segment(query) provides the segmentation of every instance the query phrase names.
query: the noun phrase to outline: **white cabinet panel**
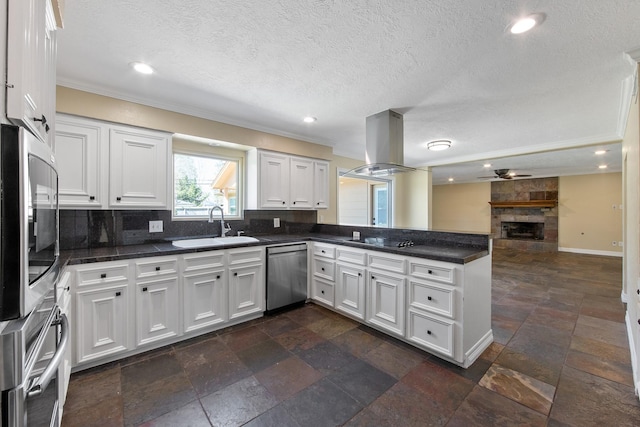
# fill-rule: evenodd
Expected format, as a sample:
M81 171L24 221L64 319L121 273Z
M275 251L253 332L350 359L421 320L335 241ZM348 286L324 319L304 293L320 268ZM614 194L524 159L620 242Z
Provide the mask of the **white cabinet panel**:
M165 208L167 204L167 173L169 166L167 162L168 148L168 137L163 134L125 128L111 128L110 133L110 170L109 203L111 207L144 207Z
M128 312L129 296L127 282L117 285L113 285L108 287L89 290L83 290L76 293L76 357L78 364L101 358L128 350L127 330L130 326L128 319Z
M204 273L185 275L183 279L185 308L184 312L185 332L190 332L218 324L221 324L227 321L227 296L226 279L224 269L219 269Z
M405 278L399 277L372 271L370 271L367 310L367 322L375 325L389 332L400 336L404 336L405 300Z
M319 209L325 209L329 207L329 162L314 161L314 175L313 179L314 189L314 208Z
M314 162L310 159L292 157L290 160L290 207L297 209L306 209L314 207L313 196Z
M171 278L160 279L149 282L142 282L137 284L136 306L137 328L137 345L143 345L168 338L178 335L180 330L179 326L181 312L178 283L177 277L169 277Z
M364 320L365 314L365 269L361 267L338 264L337 269L335 304L336 309L340 310L357 318Z
M289 156L275 153L260 153L260 170L259 187L260 201L259 206L266 209L273 208L281 208L289 206Z
M335 287L334 283L324 280L318 278L314 278L312 282L312 293L311 298L315 300L325 304L331 307L334 307L335 296Z
M258 265L240 266L229 268L229 319L231 320L257 313L263 312L265 307L264 284L264 269L262 264Z
M409 290L408 305L411 307L428 311L453 319L455 315L455 291L453 287L409 279Z
M407 338L411 341L449 357L454 357L454 322L449 320L443 319L420 312L409 308Z

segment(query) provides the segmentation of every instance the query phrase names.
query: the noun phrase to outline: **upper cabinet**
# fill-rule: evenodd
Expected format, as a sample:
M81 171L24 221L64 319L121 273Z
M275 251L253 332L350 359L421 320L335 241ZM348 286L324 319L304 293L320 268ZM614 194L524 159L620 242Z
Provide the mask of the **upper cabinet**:
M329 184L328 175L329 164L327 161L259 150L250 150L247 156L247 209L311 209L328 208L328 188Z
M58 125L56 131L56 156L59 172L59 197L60 208L133 209L166 209L171 189L169 181L171 174L170 154L171 146L171 137L167 133L111 124L94 120L63 115L58 115Z
M52 146L54 141L56 64L56 26L54 12L50 0L8 0L7 87L7 116L13 123L26 127L37 136Z

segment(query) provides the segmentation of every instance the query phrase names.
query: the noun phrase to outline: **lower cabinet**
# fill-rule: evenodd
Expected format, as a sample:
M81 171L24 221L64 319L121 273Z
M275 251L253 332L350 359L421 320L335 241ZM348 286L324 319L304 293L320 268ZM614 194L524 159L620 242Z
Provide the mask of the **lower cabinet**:
M258 265L238 266L229 268L229 319L231 320L244 317L251 314L263 312L265 310L264 279L263 280L264 273L263 264Z
M128 337L130 328L129 315L129 308L130 300L128 282L121 282L116 284L112 283L104 287L96 287L77 291L75 295L76 305L75 303L76 312L74 316L76 353L75 364L85 363L112 355L124 352L130 349Z
M185 333L191 332L225 323L228 319L227 308L227 298L226 275L224 269L214 270L204 273L190 274L183 276L184 308L184 329Z
M365 316L365 268L355 265L337 264L337 275L336 284L335 307L336 309L359 319L364 320Z
M136 341L137 347L174 337L180 335L180 315L181 311L179 293L179 285L177 276L137 283L136 306L136 320L137 330Z
M405 315L405 278L385 273L374 271L369 272L368 297L366 313L366 321L394 335L402 337L404 335Z

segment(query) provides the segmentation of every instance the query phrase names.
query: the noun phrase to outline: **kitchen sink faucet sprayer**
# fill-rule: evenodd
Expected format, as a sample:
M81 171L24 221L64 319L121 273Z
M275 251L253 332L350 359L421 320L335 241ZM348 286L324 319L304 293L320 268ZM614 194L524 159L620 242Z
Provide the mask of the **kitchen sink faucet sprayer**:
M227 224L225 225L223 209L221 205L217 205L212 206L209 211L209 218L208 222L211 223L215 222L214 221L213 216L213 211L217 209L218 210L220 211L221 219L220 218L221 233L220 237L225 237L227 233L231 230L231 227Z

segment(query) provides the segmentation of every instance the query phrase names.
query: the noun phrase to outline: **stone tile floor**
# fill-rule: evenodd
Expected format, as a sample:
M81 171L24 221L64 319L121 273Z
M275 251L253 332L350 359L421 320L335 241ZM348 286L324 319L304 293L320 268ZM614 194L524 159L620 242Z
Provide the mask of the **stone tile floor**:
M492 317L495 341L469 369L462 369L314 304L272 317L268 317L72 375L62 426L333 426L337 425L358 426L640 426L640 403L634 393L621 294L621 259L568 253L542 254L496 250L493 255Z

